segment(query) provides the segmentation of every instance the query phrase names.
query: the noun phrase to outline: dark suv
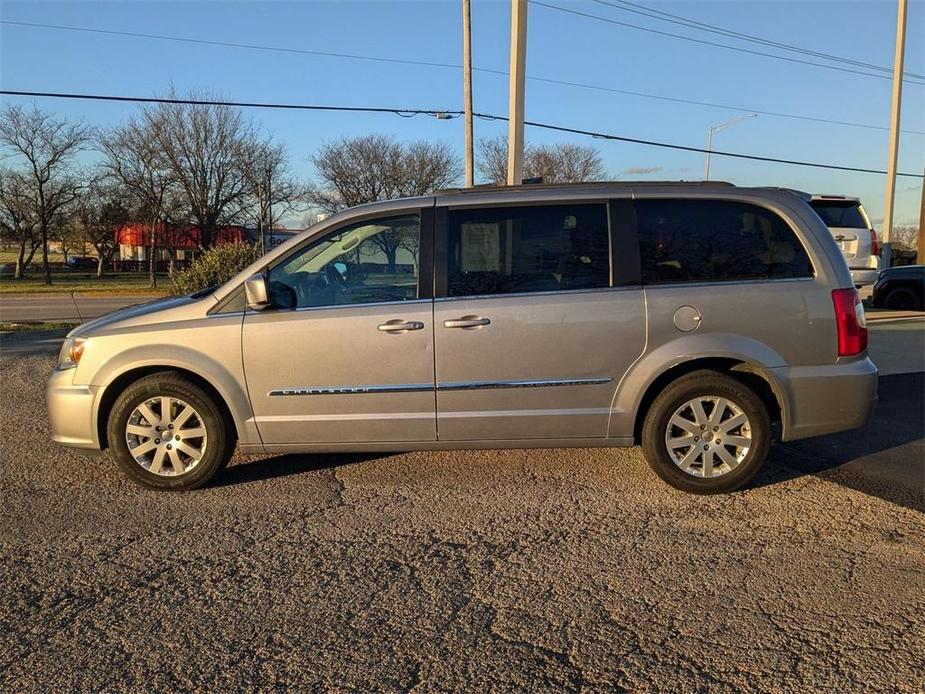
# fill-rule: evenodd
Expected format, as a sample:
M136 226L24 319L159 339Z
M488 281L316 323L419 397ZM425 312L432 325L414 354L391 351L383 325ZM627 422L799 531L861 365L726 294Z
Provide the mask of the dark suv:
M872 303L874 307L901 310L911 310L922 311L925 307L925 265L915 265L911 266L898 266L881 271L877 281L873 288Z

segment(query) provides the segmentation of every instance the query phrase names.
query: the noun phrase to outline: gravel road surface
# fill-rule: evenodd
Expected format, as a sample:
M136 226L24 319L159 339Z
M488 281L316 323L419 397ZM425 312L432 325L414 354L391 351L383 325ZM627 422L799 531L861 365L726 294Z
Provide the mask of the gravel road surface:
M412 690L853 691L921 691L925 683L925 521L914 489L901 492L866 482L846 466L837 441L819 450L780 446L752 489L722 497L692 497L666 487L647 469L638 448L297 456L236 460L215 485L192 493L148 493L123 479L106 457L82 455L50 444L42 390L54 356L48 352L0 356L0 548L0 691L249 689ZM906 446L906 466L922 462L921 423L909 409L909 393L924 386L920 375L890 382L887 413L906 412L913 422L891 448Z

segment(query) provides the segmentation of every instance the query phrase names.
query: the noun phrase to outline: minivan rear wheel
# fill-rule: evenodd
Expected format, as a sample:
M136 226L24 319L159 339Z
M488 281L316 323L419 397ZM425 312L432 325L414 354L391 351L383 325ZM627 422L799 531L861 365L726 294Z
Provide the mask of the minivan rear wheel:
M647 414L642 431L642 445L647 462L662 479L674 487L692 493L707 494L728 492L745 486L759 471L767 456L771 440L771 426L767 409L761 398L745 384L723 373L710 370L701 370L684 375L670 385L656 397Z
M139 379L117 397L109 417L107 431L111 454L116 463L131 480L149 488L182 490L196 488L208 482L229 460L234 448L234 438L218 405L201 387L175 372L162 372Z

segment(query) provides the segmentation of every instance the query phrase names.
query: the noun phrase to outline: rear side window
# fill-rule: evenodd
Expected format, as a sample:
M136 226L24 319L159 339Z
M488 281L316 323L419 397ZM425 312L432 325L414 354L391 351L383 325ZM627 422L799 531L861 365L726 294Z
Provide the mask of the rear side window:
M788 225L773 212L750 204L728 201L696 200L636 200L636 209L643 283L791 278L810 277L813 273L811 263L802 245Z
M810 203L812 207L827 226L831 228L842 228L865 229L869 228L868 222L858 202L848 201L831 201L817 200Z
M447 296L463 296L552 291L609 287L610 274L609 261L609 236L606 205L601 204L522 206L515 207L449 211L448 217L448 245Z

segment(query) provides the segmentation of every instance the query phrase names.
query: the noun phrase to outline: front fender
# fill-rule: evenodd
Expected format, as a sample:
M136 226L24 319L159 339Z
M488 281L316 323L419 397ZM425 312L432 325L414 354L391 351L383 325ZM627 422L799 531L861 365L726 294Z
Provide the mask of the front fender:
M101 395L118 379L135 370L155 367L167 369L181 369L195 374L210 384L224 401L230 411L241 444L259 444L260 440L253 422L253 415L246 389L241 352L241 316L203 318L188 325L165 326L166 329L123 332L95 337L90 340L100 342L99 349L86 349L85 354L90 360L82 360L80 368L89 385L99 388L100 395L96 400L93 414L94 422L98 421L101 403L106 399ZM203 321L210 321L206 330Z

